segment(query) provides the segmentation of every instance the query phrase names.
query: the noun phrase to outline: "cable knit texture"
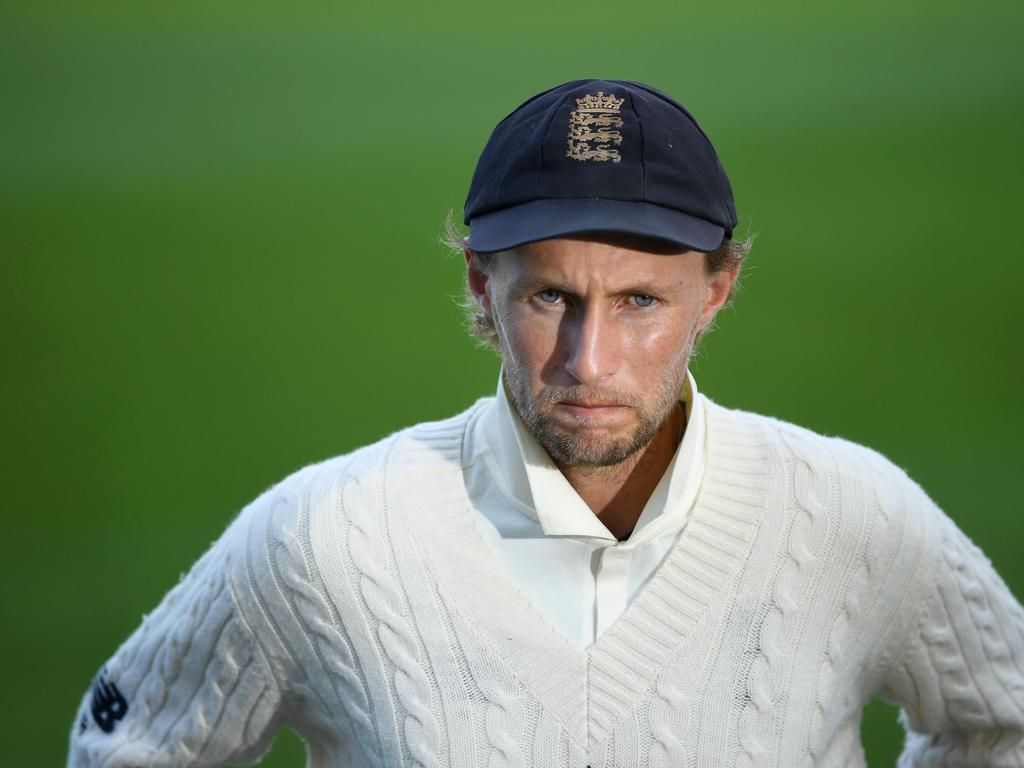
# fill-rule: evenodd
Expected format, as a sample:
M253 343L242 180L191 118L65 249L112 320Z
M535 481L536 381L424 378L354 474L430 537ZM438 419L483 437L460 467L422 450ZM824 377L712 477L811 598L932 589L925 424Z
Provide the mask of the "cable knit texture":
M256 761L282 724L296 729L308 744L311 766L390 766L492 768L605 768L689 766L863 766L859 721L864 704L879 695L900 704L907 737L900 766L1024 766L1024 612L982 554L903 472L871 450L774 420L707 403L707 471L697 502L677 542L622 617L585 652L569 641L517 586L479 531L463 480L461 452L467 421L475 408L444 422L419 425L359 451L300 470L250 504L103 668L73 723L69 766L209 766Z

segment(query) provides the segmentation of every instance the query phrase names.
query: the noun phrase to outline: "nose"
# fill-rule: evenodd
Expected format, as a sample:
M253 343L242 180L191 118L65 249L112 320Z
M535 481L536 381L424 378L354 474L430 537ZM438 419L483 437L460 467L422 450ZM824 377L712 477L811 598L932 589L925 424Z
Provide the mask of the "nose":
M577 306L575 311L567 313L564 320L564 341L566 345L565 369L578 383L587 384L603 383L618 370L618 334L613 320L602 313L601 306L592 305Z

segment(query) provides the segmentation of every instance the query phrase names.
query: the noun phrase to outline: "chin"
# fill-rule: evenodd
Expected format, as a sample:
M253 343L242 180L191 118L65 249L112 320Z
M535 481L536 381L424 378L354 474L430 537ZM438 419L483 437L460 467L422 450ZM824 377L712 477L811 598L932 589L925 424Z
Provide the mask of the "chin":
M607 433L603 439L594 435L585 436L578 433L567 433L560 430L548 432L537 439L554 461L564 466L581 467L609 467L621 464L647 445L650 440L638 439L637 435L621 437L611 437L606 429L592 430Z

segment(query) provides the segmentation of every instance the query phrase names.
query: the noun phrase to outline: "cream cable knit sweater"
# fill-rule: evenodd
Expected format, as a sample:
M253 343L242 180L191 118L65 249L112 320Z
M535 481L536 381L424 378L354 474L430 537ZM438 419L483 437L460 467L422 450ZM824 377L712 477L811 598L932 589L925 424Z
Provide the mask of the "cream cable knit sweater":
M447 421L417 426L367 448L299 471L252 502L107 664L83 702L71 736L70 766L210 766L257 759L281 725L291 725L307 740L312 766L524 767L771 766L862 766L859 726L862 706L878 694L902 704L908 737L901 765L1024 766L1024 613L983 555L903 473L873 451L760 416L724 409L707 400L708 471L695 509L677 544L621 619L584 652L569 643L515 585L477 530L463 483L460 452L469 411Z

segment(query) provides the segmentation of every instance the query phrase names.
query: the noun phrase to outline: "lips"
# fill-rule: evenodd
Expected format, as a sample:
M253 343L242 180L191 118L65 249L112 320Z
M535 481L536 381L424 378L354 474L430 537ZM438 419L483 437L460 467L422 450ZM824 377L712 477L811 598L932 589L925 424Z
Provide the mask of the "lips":
M594 418L617 417L619 413L626 408L618 404L608 403L586 403L568 402L562 401L557 404L565 413L573 415L577 417Z

